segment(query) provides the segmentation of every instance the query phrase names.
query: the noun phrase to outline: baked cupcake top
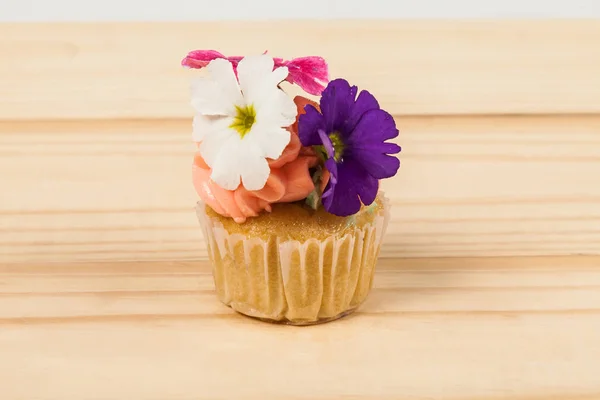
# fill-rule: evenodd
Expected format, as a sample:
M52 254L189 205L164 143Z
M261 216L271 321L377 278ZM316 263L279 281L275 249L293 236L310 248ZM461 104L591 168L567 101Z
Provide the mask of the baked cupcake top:
M275 203L301 202L312 209L342 217L354 215L364 207L374 203L378 193L380 180L394 176L399 169L400 161L395 155L402 149L397 144L387 141L399 136L393 116L381 109L374 95L365 90L360 91L341 78L329 81L328 66L323 58L314 56L285 60L264 54L241 57L227 57L214 50L197 50L189 53L182 61L184 67L206 70L193 81L191 105L195 111L193 126L193 140L197 146L192 172L194 186L199 196L215 212L240 224L264 211L271 212ZM309 95L320 96L317 103L304 96L291 97L282 88L284 81L298 86Z

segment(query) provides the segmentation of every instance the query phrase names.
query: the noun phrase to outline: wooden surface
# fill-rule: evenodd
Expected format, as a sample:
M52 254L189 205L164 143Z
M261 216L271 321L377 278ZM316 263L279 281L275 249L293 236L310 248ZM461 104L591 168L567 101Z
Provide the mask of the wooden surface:
M167 399L172 400L227 399L336 399L569 400L600 399L600 257L479 258L381 260L369 300L355 315L331 324L303 328L271 325L240 316L216 301L209 266L205 262L32 264L0 266L0 397L6 399L67 400Z
M342 75L376 95L382 105L396 116L403 148L401 173L381 185L394 204L393 220L383 248L383 257L403 257L600 254L600 46L600 21L342 21L322 23L313 21L188 23L0 24L0 205L0 262L163 260L203 259L206 250L192 209L197 198L189 181L192 156L189 86L192 73L179 67L180 58L190 49L213 47L231 55L268 51L286 57L320 53L330 61L332 76Z
M600 21L416 21L97 24L0 24L0 357L0 399L95 400L301 399L596 400L600 398L600 100ZM335 323L309 328L274 326L239 316L216 301L205 249L193 209L196 198L189 178L192 153L188 83L192 73L179 67L180 57L193 48L216 48L230 54L268 51L284 57L319 54L329 59L333 76L343 76L371 92L399 119L402 168L398 175L382 185L395 207L371 297L356 315ZM459 258L463 256L509 256L555 255L550 257Z
M334 77L343 76L360 87L370 90L390 112L401 115L444 114L520 114L587 113L600 112L600 20L548 21L466 21L418 21L304 21L164 23L80 23L0 24L0 119L159 118L190 117L192 112L189 102L189 82L193 73L180 67L179 62L190 49L213 48L230 55L259 53L268 50L274 55L289 57L315 54L327 57Z
M547 117L449 117L399 118L402 167L397 177L383 182L383 187L393 203L393 218L382 250L385 257L404 257L572 254L600 254L600 116ZM0 123L0 262L111 260L178 260L205 257L205 247L193 209L197 197L190 182L192 156L191 121L162 121L27 123Z

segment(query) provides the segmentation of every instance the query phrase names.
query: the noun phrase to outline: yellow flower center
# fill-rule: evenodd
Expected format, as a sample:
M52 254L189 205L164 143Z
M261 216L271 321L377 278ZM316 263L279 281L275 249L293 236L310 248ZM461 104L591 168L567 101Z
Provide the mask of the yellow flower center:
M229 127L237 131L242 139L250 131L256 119L256 112L254 108L253 104L243 107L235 105L236 111L236 115L234 118L233 122Z
M343 155L343 153L345 149L345 145L343 141L339 132L333 132L329 134L329 137L331 141L334 148L334 158L336 162L340 161Z
M339 132L334 131L334 132L328 134L329 139L331 140L334 151L333 159L337 162L341 162L344 152L346 146L343 141ZM317 151L317 155L324 161L329 158L328 154L324 145L318 145L312 147Z

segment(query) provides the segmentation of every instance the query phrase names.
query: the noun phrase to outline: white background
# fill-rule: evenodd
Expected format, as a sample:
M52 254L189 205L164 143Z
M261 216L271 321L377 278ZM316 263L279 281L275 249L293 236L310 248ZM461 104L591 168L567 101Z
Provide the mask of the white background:
M409 0L144 0L0 0L0 21L170 21L225 20L290 19L319 19L378 18L382 19L399 18L496 18L500 17L535 18L600 17L600 0Z

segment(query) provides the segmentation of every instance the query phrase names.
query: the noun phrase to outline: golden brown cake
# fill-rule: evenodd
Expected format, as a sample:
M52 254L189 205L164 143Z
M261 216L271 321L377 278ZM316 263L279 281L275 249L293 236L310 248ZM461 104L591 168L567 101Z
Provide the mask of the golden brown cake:
M299 202L274 204L271 213L264 213L241 224L237 224L231 219L218 214L201 202L197 204L197 213L204 228L218 297L223 303L244 314L268 320L301 325L336 319L356 309L365 299L371 288L374 271L387 221L389 206L384 196L379 196L374 203L349 217L341 217L330 214L323 209L313 210Z

